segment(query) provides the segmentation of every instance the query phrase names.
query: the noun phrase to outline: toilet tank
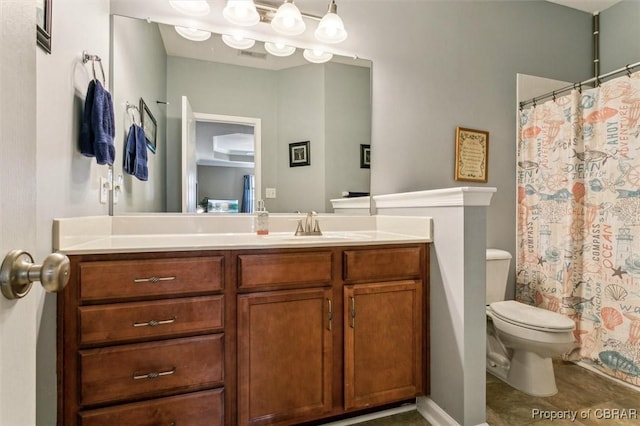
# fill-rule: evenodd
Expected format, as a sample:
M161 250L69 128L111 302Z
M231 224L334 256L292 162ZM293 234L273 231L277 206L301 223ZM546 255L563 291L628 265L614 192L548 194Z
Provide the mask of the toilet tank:
M512 257L510 253L506 251L497 249L486 249L486 304L504 300L508 278L510 262Z

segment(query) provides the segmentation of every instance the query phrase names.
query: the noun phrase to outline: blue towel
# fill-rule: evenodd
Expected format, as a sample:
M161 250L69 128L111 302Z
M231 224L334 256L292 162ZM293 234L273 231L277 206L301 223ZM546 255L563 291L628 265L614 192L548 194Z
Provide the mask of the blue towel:
M95 85L95 80L91 80L88 87L85 102L79 138L79 147L82 154L89 157L95 157L94 136L91 121L92 111L94 99Z
M143 128L136 124L132 124L129 129L125 146L124 161L123 167L125 172L135 176L142 181L148 181L147 149L145 135Z
M93 104L91 112L91 126L93 130L94 138L94 145L96 160L99 164L113 165L115 154L114 137L115 139L115 123L113 105L110 93L103 87L100 81L96 81L93 100Z

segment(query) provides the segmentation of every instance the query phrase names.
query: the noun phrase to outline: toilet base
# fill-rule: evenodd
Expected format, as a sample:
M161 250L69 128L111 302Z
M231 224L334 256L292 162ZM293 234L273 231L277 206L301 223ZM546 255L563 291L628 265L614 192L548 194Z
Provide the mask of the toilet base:
M558 392L555 380L552 358L544 358L532 352L520 350L514 350L508 367L504 367L490 363L487 364L487 370L492 374L516 389L533 396L546 397L554 395Z

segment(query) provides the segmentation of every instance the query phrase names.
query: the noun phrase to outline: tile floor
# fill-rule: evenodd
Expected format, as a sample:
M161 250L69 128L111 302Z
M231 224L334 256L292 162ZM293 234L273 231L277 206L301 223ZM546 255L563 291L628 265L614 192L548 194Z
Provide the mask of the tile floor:
M553 397L532 397L512 388L490 374L487 374L487 423L492 426L511 426L552 424L556 426L569 425L575 426L590 425L640 425L640 393L572 363L557 361L555 365L556 383L560 392ZM360 423L366 426L390 426L395 425L426 426L430 424L414 411ZM534 416L534 410L550 413L559 413L565 411L576 414L576 419L547 419ZM628 419L619 419L605 418L607 414L613 416L615 408L632 417L632 410L636 410L637 417Z

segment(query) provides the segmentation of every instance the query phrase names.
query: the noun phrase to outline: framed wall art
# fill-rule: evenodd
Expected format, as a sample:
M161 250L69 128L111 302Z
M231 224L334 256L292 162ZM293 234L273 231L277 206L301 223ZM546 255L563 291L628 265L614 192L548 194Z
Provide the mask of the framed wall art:
M290 167L305 166L310 165L310 141L302 141L304 142L289 143L289 163Z
M458 127L456 131L455 162L455 181L487 182L489 139L489 133L485 131Z
M37 44L45 51L50 54L51 52L51 44L52 2L54 0L36 0L36 19L37 23L36 30Z
M140 104L139 109L141 117L141 126L144 131L147 144L150 151L155 154L156 153L157 135L157 124L156 120L152 114L148 107L142 98L140 98Z
M370 145L368 144L360 144L360 168L370 168Z

